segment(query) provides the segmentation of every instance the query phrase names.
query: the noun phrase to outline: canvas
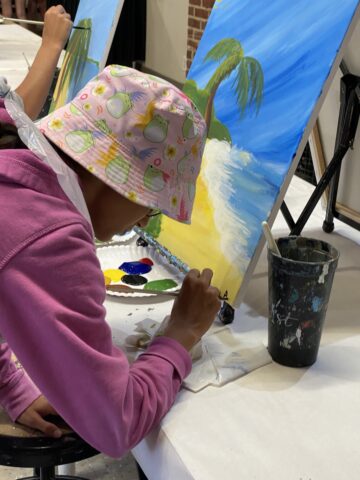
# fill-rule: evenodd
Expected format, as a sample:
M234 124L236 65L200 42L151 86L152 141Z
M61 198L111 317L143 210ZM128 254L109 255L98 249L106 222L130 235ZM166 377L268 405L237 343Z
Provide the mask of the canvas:
M209 130L201 173L197 183L195 202L191 225L183 225L164 217L152 220L148 230L159 243L192 268L211 267L214 271L214 284L228 294L231 305L238 306L263 244L261 222L265 220L272 224L304 146L332 77L340 62L342 51L358 18L360 9L358 0L273 0L217 0L215 4L187 78L184 90L194 101L207 120ZM176 163L176 144L172 154Z
M74 22L75 26L83 27L85 29L73 29L66 51L63 63L56 86L53 99L50 108L50 112L64 105L73 98L82 87L101 70L104 68L122 8L125 0L103 0L99 3L92 0L81 0L79 4Z

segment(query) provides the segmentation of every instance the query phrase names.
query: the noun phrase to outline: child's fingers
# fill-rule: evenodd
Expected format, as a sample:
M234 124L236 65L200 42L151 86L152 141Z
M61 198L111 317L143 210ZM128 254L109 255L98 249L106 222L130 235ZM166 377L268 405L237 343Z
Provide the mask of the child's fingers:
M220 296L220 292L218 288L211 286L210 286L208 290L208 294L210 294L212 299L211 302L214 306L214 309L216 313L220 308L221 306Z
M183 283L185 287L193 288L197 288L201 285L206 288L210 286L213 275L213 270L206 268L201 272L197 269L191 269L187 274L185 278Z
M200 271L197 269L191 269L187 274L186 276L189 278L190 278L194 279L199 278L200 274Z
M210 285L213 275L213 271L211 269L205 268L200 275L200 279L207 285Z
M59 13L65 13L65 9L62 5L58 4L60 5L57 5L53 7L55 11L56 10Z
M28 427L29 426L40 431L46 435L47 436L54 438L59 438L62 436L62 432L55 424L48 422L41 417L41 415L34 411L30 419L29 417L28 423Z

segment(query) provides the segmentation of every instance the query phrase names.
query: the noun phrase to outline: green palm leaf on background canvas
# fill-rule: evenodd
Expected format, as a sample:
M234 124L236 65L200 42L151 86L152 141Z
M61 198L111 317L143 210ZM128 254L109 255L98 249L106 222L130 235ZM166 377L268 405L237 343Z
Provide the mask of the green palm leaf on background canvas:
M231 38L226 38L217 43L206 55L204 62L213 61L222 62L218 67L206 85L205 89L209 94L208 100L205 112L205 119L209 130L213 112L213 104L216 93L221 83L235 71L236 73L233 84L237 97L237 102L242 116L248 106L255 103L258 112L262 101L264 78L262 68L260 64L254 57L244 56L244 51L241 44L238 40Z

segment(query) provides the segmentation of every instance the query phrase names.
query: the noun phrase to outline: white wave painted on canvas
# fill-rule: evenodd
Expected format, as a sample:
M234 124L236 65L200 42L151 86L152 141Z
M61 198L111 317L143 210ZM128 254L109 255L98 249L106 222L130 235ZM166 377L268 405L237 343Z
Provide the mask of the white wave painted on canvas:
M252 157L250 153L231 146L228 142L212 139L207 141L204 154L205 167L202 171L202 175L208 191L209 196L214 208L214 221L221 235L221 248L223 253L230 262L235 262L242 272L246 270L248 263L247 245L250 232L245 222L239 217L237 212L231 206L230 198L235 193L231 183L231 177L234 173L233 169L234 155L242 163L244 167L250 163Z

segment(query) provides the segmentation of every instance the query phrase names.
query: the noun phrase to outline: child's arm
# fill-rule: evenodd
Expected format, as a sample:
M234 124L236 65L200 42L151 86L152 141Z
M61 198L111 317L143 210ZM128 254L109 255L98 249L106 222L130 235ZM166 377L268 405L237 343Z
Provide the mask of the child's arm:
M46 100L61 52L68 38L72 26L72 22L69 15L62 6L58 5L47 10L45 17L45 21L42 38L42 42L40 48L26 77L15 91L22 97L24 104L24 109L30 118L36 119L42 108Z
M14 421L24 409L24 405L28 405L35 401L40 396L40 392L26 374L22 368L17 368L11 357L12 352L6 342L5 343L0 344L0 405L7 411L13 413L12 418Z
M108 455L119 457L132 448L158 423L171 407L184 379L191 370L191 359L186 349L196 342L203 332L199 324L189 330L188 335L180 334L175 317L166 336L156 337L146 351L130 366L123 351L113 345L111 331L105 320L105 311L102 305L105 298L104 280L94 249L90 232L78 223L52 230L48 227L43 237L34 240L12 258L0 274L0 291L6 291L2 300L3 314L0 318L1 331L18 355L30 376L59 414L85 440L97 449ZM181 323L189 324L188 315L209 316L208 324L214 317L218 293L206 295L209 273L199 280L204 284L193 292L194 280L188 281L184 295L189 297L189 308L196 296L199 305L190 312L184 311L184 307L178 304L173 313ZM16 322L7 321L8 318L16 318Z
M12 420L16 421L27 426L41 431L48 436L56 438L60 437L62 433L55 424L46 421L43 417L50 414L56 415L56 412L46 399L40 392L21 367L16 365L12 358L12 352L6 343L0 343L0 405L7 411L12 413Z

